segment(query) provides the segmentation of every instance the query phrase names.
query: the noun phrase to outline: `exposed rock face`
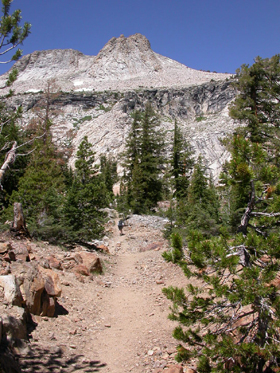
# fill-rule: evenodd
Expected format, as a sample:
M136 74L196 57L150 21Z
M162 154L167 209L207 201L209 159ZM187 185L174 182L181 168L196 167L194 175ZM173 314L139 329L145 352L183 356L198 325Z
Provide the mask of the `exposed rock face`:
M122 35L118 38L112 38L96 56L86 56L76 50L57 50L37 51L22 58L15 66L20 71L15 87L15 92L32 92L42 90L48 79L54 78L63 91L79 90L97 90L101 91L110 89L120 91L142 87L164 87L185 86L209 81L213 79L219 80L226 79L230 75L198 71L187 67L169 58L159 55L152 50L149 41L142 34L136 34L127 38ZM0 81L0 85L4 85L4 76Z
M86 56L75 50L52 50L33 53L24 57L15 64L19 72L19 76L13 88L17 94L8 102L13 108L22 104L24 113L22 124L26 126L35 115L35 109L42 96L39 92L45 89L48 79L54 79L62 92L53 101L52 106L60 111L54 120L53 130L54 138L62 147L69 143L68 134L75 136L71 139L74 152L69 164L74 165L76 151L85 134L94 147L97 160L100 154L110 154L116 157L124 150L125 138L129 132L132 120L131 113L136 109L144 109L146 103L150 102L160 117L162 129L167 133L167 152L171 150L171 139L175 119L194 148L195 153L203 155L212 174L217 178L222 164L228 157L219 139L232 132L237 125L228 117L228 105L234 98L236 93L230 84L229 75L197 71L152 51L149 41L142 35L136 34L127 38L122 35L118 38L112 38L96 56ZM5 75L0 78L0 85L4 86Z

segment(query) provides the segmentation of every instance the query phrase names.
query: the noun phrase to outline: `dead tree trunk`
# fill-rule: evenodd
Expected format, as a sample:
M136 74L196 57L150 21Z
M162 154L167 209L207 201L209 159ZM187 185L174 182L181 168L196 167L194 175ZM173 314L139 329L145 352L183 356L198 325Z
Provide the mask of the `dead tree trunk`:
M16 140L13 144L12 148L7 152L4 163L3 164L0 169L0 186L1 186L4 175L6 171L9 167L10 165L14 163L16 157L16 153L17 143Z
M245 211L245 212L242 217L240 225L238 227L237 232L241 232L245 237L247 234L247 230L253 209L255 208L256 201L255 194L255 190L254 183L255 182L251 181L251 195L250 200Z
M14 205L14 218L11 229L10 230L16 235L24 236L28 236L29 238L29 233L26 226L25 220L21 203L15 202Z

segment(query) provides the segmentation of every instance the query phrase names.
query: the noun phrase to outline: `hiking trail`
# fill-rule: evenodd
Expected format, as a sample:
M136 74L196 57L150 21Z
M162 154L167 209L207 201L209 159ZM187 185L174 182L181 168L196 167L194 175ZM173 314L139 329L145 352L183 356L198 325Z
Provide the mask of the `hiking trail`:
M100 254L104 268L104 274L81 282L70 272L60 272L62 287L62 296L58 301L65 311L64 315L53 318L35 316L36 328L32 331L30 343L32 353L28 352L21 359L23 366L23 372L65 372L136 373L151 373L157 369L158 372L175 363L174 357L177 343L171 335L176 324L168 319L170 303L162 293L162 288L170 285L185 286L187 280L180 268L173 264L164 262L161 254L168 246L162 236L163 218L133 216L128 220L121 237L117 225L118 219L112 219L108 234L108 244L110 255Z

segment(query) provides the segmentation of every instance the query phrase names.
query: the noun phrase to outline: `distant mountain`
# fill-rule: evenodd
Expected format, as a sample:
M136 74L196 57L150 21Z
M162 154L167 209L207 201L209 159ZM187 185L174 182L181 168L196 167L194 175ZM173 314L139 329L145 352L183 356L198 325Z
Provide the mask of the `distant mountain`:
M52 129L55 141L62 147L69 143L68 135L72 134L71 145L75 151L69 162L74 165L76 151L85 134L93 145L97 158L104 153L117 157L124 149L125 140L131 127L131 113L135 110L143 110L146 103L150 102L160 118L162 128L166 133L166 148L168 153L172 148L172 135L175 119L194 148L195 155L202 155L209 170L217 180L222 165L229 155L221 144L219 139L234 131L236 124L228 115L228 106L237 94L231 85L229 75L194 70L169 58L161 56L153 51L147 38L139 33L126 38L122 35L118 38L112 38L96 56L86 56L75 50L51 50L36 52L25 56L14 65L20 73L13 87L15 94L8 102L11 107L22 105L23 109L22 127L27 125L36 114L36 108L48 81L53 78L60 91L51 104L58 114L53 120ZM4 85L7 74L0 76L0 86Z
M63 50L55 50L37 51L23 57L13 66L19 70L18 80L15 84L15 92L39 91L44 87L46 80L54 78L63 91L90 91L94 90L101 91L110 89L123 91L129 89L158 87L179 87L208 82L212 79L217 80L223 80L227 78L228 74L211 73L192 69L180 63L156 53L151 48L150 43L144 35L136 34L127 38L122 35L118 38L112 38L96 56L87 56L77 51L71 49ZM0 79L0 84L4 82L3 75Z

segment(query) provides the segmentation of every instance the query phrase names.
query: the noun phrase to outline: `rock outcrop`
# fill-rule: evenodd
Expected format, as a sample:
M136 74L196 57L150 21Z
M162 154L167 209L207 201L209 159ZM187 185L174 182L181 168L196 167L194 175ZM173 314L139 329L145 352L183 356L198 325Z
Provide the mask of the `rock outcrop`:
M142 34L136 34L127 38L122 35L118 38L112 38L96 56L86 56L75 50L52 50L36 52L24 57L14 65L19 70L18 78L13 87L15 95L7 101L11 108L22 105L23 109L22 125L26 126L35 117L42 94L49 80L54 79L61 92L53 98L52 107L56 112L52 128L55 140L61 147L72 146L74 150L73 155L69 162L74 165L76 150L85 134L92 144L97 158L104 153L117 157L124 149L124 144L132 122L131 113L137 109L142 110L147 102L151 103L155 111L159 114L162 128L166 134L167 154L171 147L171 140L175 119L193 148L196 155L202 154L210 171L216 179L223 163L229 156L221 144L219 139L234 131L236 124L228 117L228 106L236 94L230 83L230 74L221 74L195 70L154 52L151 48L149 41ZM4 85L7 74L0 77L0 86Z
M71 49L38 51L25 56L14 65L20 72L14 89L16 93L34 92L42 90L46 81L54 78L63 91L88 91L96 90L100 91L109 90L125 91L142 87L165 87L186 86L210 81L211 79L220 80L226 79L230 75L195 70L171 59L156 53L151 49L150 43L144 35L136 34L127 38L122 35L118 38L113 37L96 56L86 56L79 52ZM0 80L0 86L4 85L5 74Z

